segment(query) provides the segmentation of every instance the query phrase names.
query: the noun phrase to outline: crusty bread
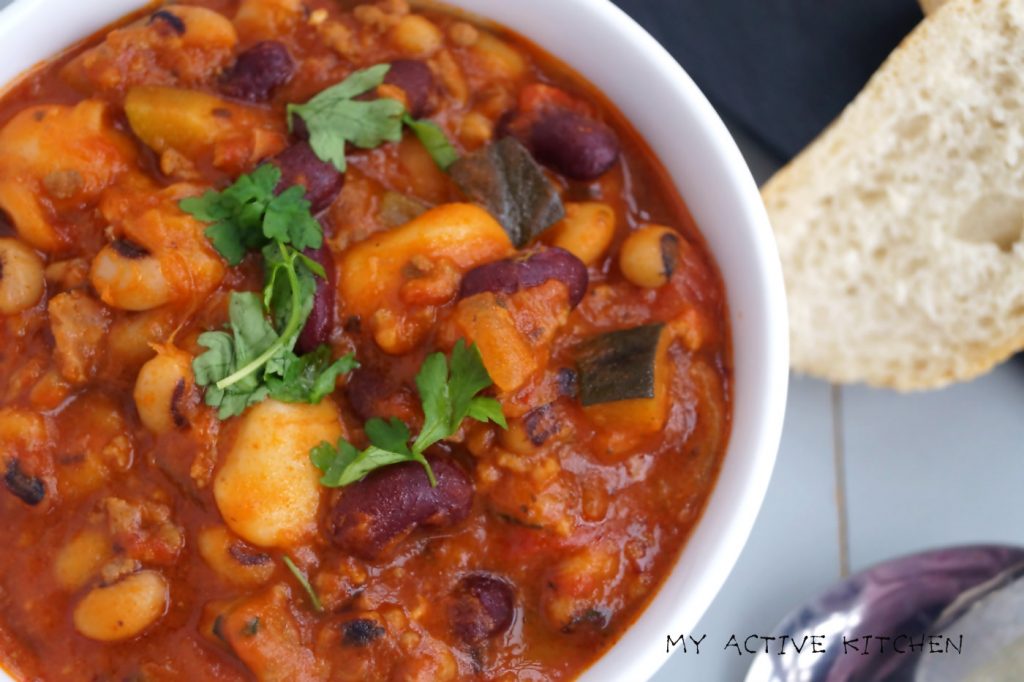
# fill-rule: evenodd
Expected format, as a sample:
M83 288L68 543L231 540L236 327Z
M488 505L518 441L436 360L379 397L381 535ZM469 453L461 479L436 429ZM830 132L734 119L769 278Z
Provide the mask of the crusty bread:
M889 58L865 89L821 137L766 184L762 192L780 245L791 313L792 364L794 368L840 382L862 382L905 390L931 388L977 376L1024 346L1024 64L1024 0L955 0L921 24Z
M939 8L939 6L943 5L948 0L919 0L923 10L927 14L931 14Z

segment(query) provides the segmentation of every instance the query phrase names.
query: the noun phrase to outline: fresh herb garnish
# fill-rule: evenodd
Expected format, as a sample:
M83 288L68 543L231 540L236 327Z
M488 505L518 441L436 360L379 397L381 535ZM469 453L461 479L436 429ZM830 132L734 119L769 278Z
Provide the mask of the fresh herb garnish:
M281 171L273 164L264 164L249 174L242 175L230 186L222 191L209 190L201 196L183 199L179 204L182 210L205 222L213 223L205 233L219 253L232 265L238 265L248 251L262 248L272 241L288 244L299 250L321 247L323 237L321 228L310 212L310 203L304 198L304 188L294 185L276 196L274 192L281 178Z
M201 220L215 222L206 232L215 248L231 263L238 264L248 250L262 248L267 281L261 296L253 292L233 292L229 304L229 332L209 331L200 335L197 342L208 350L192 362L197 384L205 387L205 403L218 409L219 419L240 415L246 408L269 397L288 402L316 403L333 390L337 377L357 366L351 354L331 363L329 349L325 346L301 358L292 351L312 308L316 277L326 278L323 267L298 249L319 247L324 239L318 222L311 216L302 186L294 186L275 196L273 192L280 179L280 169L265 164L221 192L208 191L201 197L182 200L181 208Z
M315 611L319 612L323 612L323 607L316 593L305 574L299 569L288 555L282 557L283 562L296 579L307 594L312 605Z
M442 170L446 170L459 159L459 155L439 125L432 121L424 119L417 120L406 114L402 120L413 132L426 149L436 163Z
M289 130L294 127L294 116L300 116L308 130L310 146L322 161L333 164L339 172L345 172L347 167L345 151L346 142L364 149L372 149L386 142L396 142L401 139L403 123L409 126L441 168L446 169L458 158L458 154L440 127L432 121L414 119L408 114L404 105L397 100L388 98L366 100L357 98L379 87L390 69L390 65L385 63L355 72L339 83L320 92L304 104L288 104L287 111Z
M424 453L430 446L454 434L466 417L483 422L491 421L504 428L508 428L499 403L495 398L476 395L493 384L475 345L466 346L460 339L452 350L450 366L444 354L440 352L428 355L415 378L424 414L424 424L410 447L410 432L406 424L395 418L386 421L379 418L369 419L364 428L371 445L360 451L342 437L336 447L323 441L309 453L313 462L324 473L320 480L326 487L341 487L358 481L377 468L401 462L415 461L423 465L432 486L437 483Z
M380 64L352 73L343 81L320 92L304 104L288 104L287 111L289 130L293 127L295 114L302 118L309 133L309 143L320 160L331 163L342 173L346 170L345 146L347 142L364 149L374 148L386 141L396 142L401 139L404 105L397 100L386 98L370 100L354 99L371 91L381 85L390 68L390 64Z

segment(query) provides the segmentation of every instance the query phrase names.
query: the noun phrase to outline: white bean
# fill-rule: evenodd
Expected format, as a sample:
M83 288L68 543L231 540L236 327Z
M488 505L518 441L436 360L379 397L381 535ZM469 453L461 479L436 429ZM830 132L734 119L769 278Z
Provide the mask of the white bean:
M657 225L648 225L637 230L629 235L621 247L619 262L620 268L626 279L638 286L649 288L657 288L665 284L678 266L679 258L679 249L685 242L679 233L668 227Z
M271 556L249 548L223 526L216 526L202 529L198 536L198 549L205 562L227 582L236 585L252 587L263 583L270 579L275 570L275 564Z
M323 440L334 444L343 433L336 406L328 399L318 405L290 404L267 400L253 407L244 415L234 443L214 481L214 494L217 505L228 527L246 541L259 546L284 548L294 546L315 532L321 494L320 473L310 460L309 451Z
M166 580L158 571L144 570L128 576L111 585L93 588L76 607L73 614L74 625L81 634L93 640L111 642L132 638L157 621L166 612L169 601L169 588Z
M166 433L177 427L181 428L187 425L190 398L194 389L194 381L191 365L192 356L171 346L160 347L157 356L146 362L139 371L133 393L135 404L141 420L146 427L155 433Z
M54 563L54 572L58 583L65 589L70 591L79 589L94 576L111 555L111 543L105 535L96 529L85 529L59 550Z
M134 311L148 310L165 304L172 300L174 293L164 274L159 260L138 247L122 242L102 248L93 261L90 274L91 283L105 303L114 307Z

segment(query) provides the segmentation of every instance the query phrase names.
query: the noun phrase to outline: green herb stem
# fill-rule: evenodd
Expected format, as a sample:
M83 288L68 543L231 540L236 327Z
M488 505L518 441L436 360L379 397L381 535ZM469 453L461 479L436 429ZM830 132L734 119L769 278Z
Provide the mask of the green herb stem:
M437 487L437 481L431 466L424 456L423 454L416 452L412 457L423 466L427 475L432 488Z
M307 577L295 564L288 555L284 555L282 560L285 565L293 575L307 594L315 611L320 612L324 611L322 604Z
M290 339L300 331L299 327L302 322L301 299L298 278L295 268L287 268L286 272L291 288L291 308L288 322L278 339L256 358L235 372L216 383L216 387L223 390L238 382L267 363L273 357L288 343ZM288 248L280 242L276 243L284 259L288 261Z

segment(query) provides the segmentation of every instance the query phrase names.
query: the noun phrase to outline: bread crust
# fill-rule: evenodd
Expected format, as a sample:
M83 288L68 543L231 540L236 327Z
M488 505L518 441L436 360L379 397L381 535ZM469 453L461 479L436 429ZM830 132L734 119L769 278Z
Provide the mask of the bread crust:
M947 0L920 0L921 7L925 14L929 15L935 12L939 7L947 2Z

